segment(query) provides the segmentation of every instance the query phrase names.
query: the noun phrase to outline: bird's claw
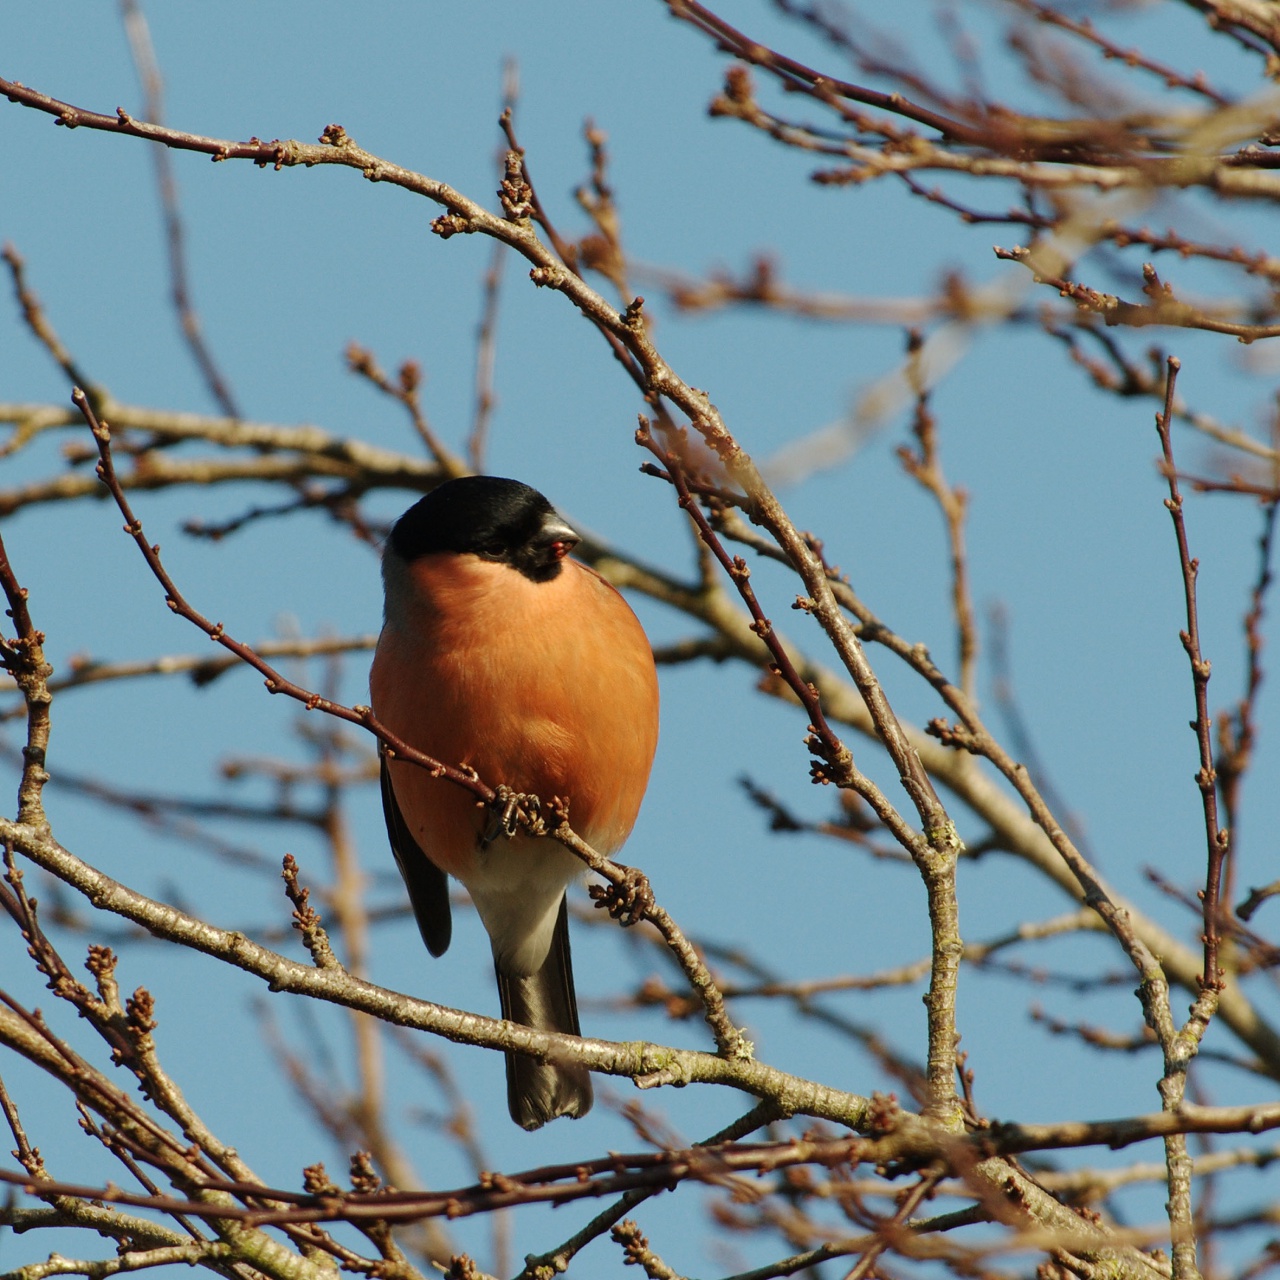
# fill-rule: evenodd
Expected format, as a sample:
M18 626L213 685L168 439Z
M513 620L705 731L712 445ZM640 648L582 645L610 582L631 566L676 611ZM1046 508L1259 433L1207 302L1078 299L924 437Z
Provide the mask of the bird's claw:
M624 875L618 884L595 885L589 886L589 893L596 906L605 908L610 916L626 927L634 926L646 917L655 904L655 898L647 878L638 868L617 864Z
M513 838L523 825L533 834L539 834L542 824L540 816L541 802L536 795L516 792L505 785L499 785L495 790L495 799L490 807L490 817L480 841L481 848L485 848L500 836L509 839Z

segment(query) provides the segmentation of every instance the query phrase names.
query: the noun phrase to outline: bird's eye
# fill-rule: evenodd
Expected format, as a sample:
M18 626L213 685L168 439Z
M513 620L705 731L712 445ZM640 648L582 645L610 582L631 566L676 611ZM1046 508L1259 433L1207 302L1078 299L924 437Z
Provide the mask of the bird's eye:
M486 557L496 559L500 558L506 553L506 547L501 541L495 540L491 540L481 546L481 553Z

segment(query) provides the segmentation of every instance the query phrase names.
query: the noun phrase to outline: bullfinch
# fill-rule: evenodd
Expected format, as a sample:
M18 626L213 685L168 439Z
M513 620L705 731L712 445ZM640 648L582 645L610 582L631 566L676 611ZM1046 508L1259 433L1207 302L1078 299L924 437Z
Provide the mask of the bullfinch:
M370 676L372 710L392 734L445 764L469 766L489 785L569 801L569 823L594 848L611 855L629 836L646 788L657 742L659 699L652 649L639 622L619 593L593 570L567 556L580 539L541 493L515 480L468 476L446 482L416 503L395 523L383 553L385 614ZM519 831L510 836L473 795L415 765L383 757L381 780L386 829L424 941L433 957L444 953L452 935L447 876L465 885L491 941L503 1017L537 1030L580 1035L571 964L565 892L583 864L559 843ZM584 1068L507 1052L508 1109L518 1125L532 1130L559 1116L582 1116L593 1104L590 1077Z

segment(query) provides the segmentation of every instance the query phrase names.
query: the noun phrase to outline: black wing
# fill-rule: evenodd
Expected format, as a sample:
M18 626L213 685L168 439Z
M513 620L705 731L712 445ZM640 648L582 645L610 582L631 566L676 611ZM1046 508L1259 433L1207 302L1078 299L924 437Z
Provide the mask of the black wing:
M423 941L432 956L438 957L446 951L451 939L451 916L447 875L432 863L419 845L406 824L394 794L387 757L381 759L381 791L384 816L390 845L408 892Z

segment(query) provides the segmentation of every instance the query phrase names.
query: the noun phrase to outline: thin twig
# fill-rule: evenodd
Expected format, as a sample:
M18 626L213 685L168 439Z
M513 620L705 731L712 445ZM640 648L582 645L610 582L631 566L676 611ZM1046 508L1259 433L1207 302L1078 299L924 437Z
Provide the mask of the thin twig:
M1193 1004L1187 1021L1178 1037L1160 1036L1165 1059L1165 1072L1160 1084L1162 1102L1172 1110L1182 1104L1185 1094L1187 1069L1214 1013L1223 982L1218 963L1220 939L1219 911L1223 863L1229 843L1229 833L1217 824L1217 792L1207 694L1210 666L1201 651L1196 591L1199 562L1190 555L1180 490L1172 450L1170 429L1176 380L1181 366L1179 359L1169 356L1165 409L1156 419L1169 495L1165 502L1174 526L1183 581L1187 626L1179 635L1192 669L1196 717L1192 724L1199 745L1200 767L1195 779L1201 793L1208 848L1208 861L1203 899L1204 943L1204 973L1202 989ZM1169 1172L1167 1209L1172 1239L1174 1280L1196 1280L1199 1276L1195 1222L1191 1196L1192 1165L1184 1136L1175 1134L1166 1139L1166 1160Z
M483 282L483 307L476 338L475 405L472 424L467 440L466 453L473 472L480 473L484 470L490 422L497 403L494 381L496 354L496 339L502 277L507 254L506 246L495 241Z
M423 378L421 368L416 361L406 360L401 364L394 384L381 368L372 352L351 341L347 346L345 354L349 369L369 382L383 393L404 406L418 435L446 478L455 478L466 473L466 467L444 444L430 424L422 408L420 394Z
M975 698L976 665L978 654L978 637L969 583L968 561L965 543L965 526L968 503L967 493L949 483L942 469L937 442L936 422L929 407L929 389L917 359L909 363L911 379L915 386L915 405L911 429L917 441L918 452L901 445L897 452L909 474L934 496L946 523L950 557L953 614L956 628L960 686L968 698ZM918 332L912 332L908 339L908 356L918 356L924 341Z
M185 234L171 154L168 148L158 144L152 148L157 185L166 232L171 298L181 331L211 395L222 412L233 418L241 417L240 408L204 337L199 317L192 300L185 249ZM162 125L164 84L147 20L137 0L119 0L132 59L144 94L144 116L151 123Z
M1170 434L1171 408L1180 360L1168 357L1169 375L1165 411L1156 417L1163 458L1163 470L1171 496L1164 502L1172 517L1182 573L1187 625L1179 634L1192 670L1196 716L1193 726L1199 750L1200 766L1195 778L1202 798L1208 855L1203 904L1204 922L1204 975L1202 997L1193 1008L1192 1023L1187 1024L1198 1042L1213 1011L1221 981L1218 964L1220 933L1220 896L1223 864L1230 842L1230 833L1218 825L1216 775L1213 757L1212 722L1206 697L1211 668L1201 649L1196 593L1199 560L1190 556L1184 516Z
M26 281L25 261L13 245L6 243L0 253L10 271L17 300L28 328L54 359L72 385L85 388L91 400L96 402L102 391L93 380L89 379L62 342L49 320L38 297L30 289Z

